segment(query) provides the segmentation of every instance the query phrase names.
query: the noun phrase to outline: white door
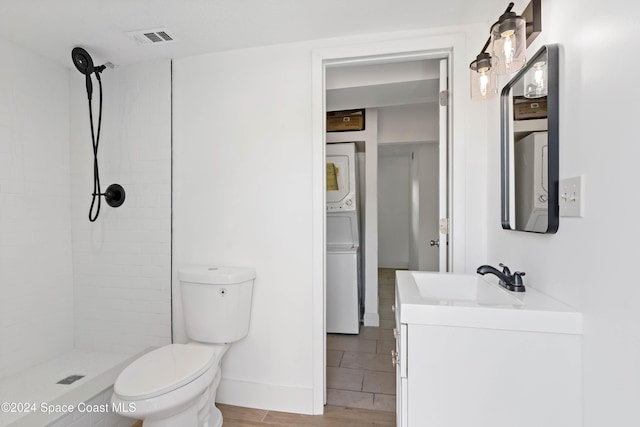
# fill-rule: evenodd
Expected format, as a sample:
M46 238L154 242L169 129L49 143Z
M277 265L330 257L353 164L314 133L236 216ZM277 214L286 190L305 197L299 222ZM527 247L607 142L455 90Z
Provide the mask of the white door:
M449 138L450 134L449 127L449 116L450 94L448 84L448 60L443 58L440 62L440 73L439 80L440 84L439 121L439 216L440 220L439 227L439 271L444 272L451 271L451 267L450 263L452 250L450 240L450 228L448 186L449 180Z

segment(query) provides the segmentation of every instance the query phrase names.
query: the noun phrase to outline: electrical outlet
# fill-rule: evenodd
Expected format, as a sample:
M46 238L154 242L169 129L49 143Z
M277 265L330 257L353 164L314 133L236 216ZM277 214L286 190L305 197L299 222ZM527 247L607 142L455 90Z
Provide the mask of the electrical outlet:
M560 217L584 217L584 175L560 180L559 185L559 199Z

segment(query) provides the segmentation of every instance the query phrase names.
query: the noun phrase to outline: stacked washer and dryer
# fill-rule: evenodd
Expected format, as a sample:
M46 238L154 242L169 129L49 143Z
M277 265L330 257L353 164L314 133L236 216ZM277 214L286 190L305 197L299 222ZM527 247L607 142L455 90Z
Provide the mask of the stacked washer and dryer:
M356 152L355 143L330 143L326 148L327 185L326 202L327 206L326 255L326 329L328 333L359 334L361 309L360 246L358 220L358 203Z

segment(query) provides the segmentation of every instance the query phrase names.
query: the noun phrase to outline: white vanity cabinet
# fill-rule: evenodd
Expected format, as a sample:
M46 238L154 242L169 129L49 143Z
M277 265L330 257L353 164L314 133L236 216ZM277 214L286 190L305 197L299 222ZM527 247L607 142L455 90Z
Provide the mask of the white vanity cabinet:
M397 296L396 303L392 308L396 315L396 328L394 329L395 343L395 353L392 353L392 360L396 369L396 419L398 427L408 425L407 398L408 393L407 368L407 346L406 348L407 324L400 323L400 310L397 309Z
M554 309L549 317L539 316L539 298L549 298L538 293L530 298L521 296L518 303L510 305L504 300L494 300L478 288L489 284L474 284L474 292L462 295L445 289L446 296L431 297L420 289L409 271L405 277L397 279L395 311L396 323L397 425L405 427L578 427L582 425L581 416L581 315L554 300L550 303ZM511 297L506 293L495 297ZM411 279L414 283L399 283Z

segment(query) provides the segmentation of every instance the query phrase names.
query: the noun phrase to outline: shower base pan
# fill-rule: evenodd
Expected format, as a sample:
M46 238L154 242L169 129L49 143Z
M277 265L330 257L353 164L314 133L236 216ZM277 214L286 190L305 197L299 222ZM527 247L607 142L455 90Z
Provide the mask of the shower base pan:
M110 399L114 383L117 377L126 366L141 355L153 349L150 348L134 356L122 354L75 350L16 374L0 381L0 403L8 402L11 406L2 408L0 412L0 427L45 427L80 426L131 427L136 421L121 416L111 411ZM66 411L73 406L73 412Z

